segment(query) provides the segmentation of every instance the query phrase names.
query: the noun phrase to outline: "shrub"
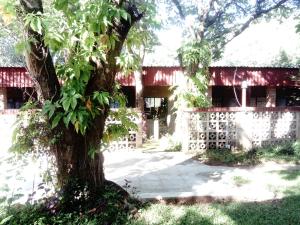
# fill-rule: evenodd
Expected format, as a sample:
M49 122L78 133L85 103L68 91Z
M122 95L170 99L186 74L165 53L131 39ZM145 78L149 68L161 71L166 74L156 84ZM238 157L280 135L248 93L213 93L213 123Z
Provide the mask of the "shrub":
M208 164L223 164L232 166L237 165L252 165L258 163L258 158L255 150L253 150L246 152L242 151L234 152L229 149L210 149L212 150L207 150L204 154L200 155L200 158L204 159L204 161Z
M275 146L263 148L261 148L257 150L260 157L264 158L275 159L281 159L289 161L293 161L298 162L300 159L300 140L294 142L290 142L283 144Z

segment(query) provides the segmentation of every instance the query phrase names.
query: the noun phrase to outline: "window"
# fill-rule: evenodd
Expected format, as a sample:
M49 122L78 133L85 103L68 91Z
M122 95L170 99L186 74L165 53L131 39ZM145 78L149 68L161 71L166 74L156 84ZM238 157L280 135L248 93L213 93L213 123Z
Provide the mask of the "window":
M264 86L253 86L255 87L250 87L250 106L253 107L265 107L267 103L267 97L266 99L267 94L266 87Z
M36 93L33 88L23 88L9 87L11 88L7 88L7 108L10 109L18 109L22 107L22 105L30 99L37 99L37 97Z
M157 118L161 118L167 115L167 109L168 111L167 104L167 98L154 98L148 97L143 99L145 103L144 106L145 115L146 114L148 119Z

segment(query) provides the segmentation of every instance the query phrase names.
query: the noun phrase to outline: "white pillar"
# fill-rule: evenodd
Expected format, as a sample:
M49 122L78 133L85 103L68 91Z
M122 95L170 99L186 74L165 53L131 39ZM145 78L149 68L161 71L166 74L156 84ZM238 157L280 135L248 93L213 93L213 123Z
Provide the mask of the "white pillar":
M153 128L154 132L153 130L154 134L154 140L159 140L159 119L154 119L154 123Z
M134 73L135 80L136 86L135 84L136 94L136 99L135 106L138 112L138 118L139 116L138 123L138 130L136 139L136 143L137 147L141 147L143 143L143 119L144 105L143 90L142 73L141 71L137 71L135 72Z
M7 92L6 88L0 88L0 110L3 110L7 108Z
M140 112L137 113L138 117L137 123L138 129L136 139L136 147L142 147L143 141L143 120L142 113Z
M237 136L238 146L245 150L250 150L252 147L252 138L251 140L252 132L252 118L250 114L250 116L245 112L236 112L236 119L235 117L237 128Z
M241 86L242 90L242 106L244 109L247 105L246 103L247 101L247 81L243 81Z
M266 107L275 107L276 105L276 88L272 87L267 87L267 100Z

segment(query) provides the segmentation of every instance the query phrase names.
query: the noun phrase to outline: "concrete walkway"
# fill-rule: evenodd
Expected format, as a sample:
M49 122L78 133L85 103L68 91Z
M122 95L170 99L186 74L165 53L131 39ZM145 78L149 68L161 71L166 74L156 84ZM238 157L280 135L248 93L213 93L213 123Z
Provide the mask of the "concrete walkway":
M265 163L256 167L242 168L215 166L207 166L191 158L191 155L187 155L181 152L153 152L149 153L135 152L105 152L105 168L106 178L126 187L129 191L144 199L157 199L179 197L204 197L208 196L218 198L228 198L243 201L260 201L283 197L287 188L300 184L300 173L298 173L300 167L292 164L279 164L272 162ZM285 179L290 174L294 174L293 179Z

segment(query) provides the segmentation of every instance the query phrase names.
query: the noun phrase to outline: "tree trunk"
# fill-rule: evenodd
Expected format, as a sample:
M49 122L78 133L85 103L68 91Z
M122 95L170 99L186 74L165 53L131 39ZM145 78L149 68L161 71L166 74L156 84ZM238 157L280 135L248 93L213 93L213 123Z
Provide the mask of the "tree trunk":
M56 159L57 167L57 173L58 183L60 187L64 187L71 181L75 180L82 184L86 184L89 187L95 191L100 188L103 184L105 180L104 172L103 167L104 158L102 152L98 151L91 155L92 148L99 148L100 142L103 132L105 119L103 115L97 119L101 122L102 130L98 130L96 131L92 130L86 135L77 134L73 128L67 129L63 128L63 132L61 137L58 142L53 146L51 150L54 154Z
M109 106L105 106L101 113L94 118L92 123L84 135L77 133L71 124L68 129L61 120L58 126L52 130L53 134L56 138L56 143L51 146L50 150L56 158L58 183L60 187L66 187L71 181L76 180L86 185L88 185L91 191L95 191L100 188L104 183L105 179L103 167L104 158L102 152L99 152L101 140L102 140L106 120L109 110ZM132 25L142 17L142 14L138 12L136 6L130 1L116 1L117 7L123 8L130 15L131 20L120 19L114 21L106 35L116 35L118 39L115 44L115 47L110 49L106 54L107 61L90 61L90 65L94 68L92 72L91 77L86 86L85 95L90 96L96 91L105 91L112 94L115 81L115 76L119 69L117 65L116 58L120 53L125 40ZM45 44L43 40L44 36L34 31L28 26L24 26L26 40L35 40L30 42L30 49L25 56L28 70L30 75L35 83L41 105L47 100L54 102L59 100L61 92L61 88L50 52L49 48ZM42 0L19 0L24 13L20 13L20 17L30 13L43 13ZM95 49L97 45L95 42Z
M142 71L138 71L134 72L134 73L136 85L136 107L142 114L144 111L144 99L143 97L144 87L142 79Z

